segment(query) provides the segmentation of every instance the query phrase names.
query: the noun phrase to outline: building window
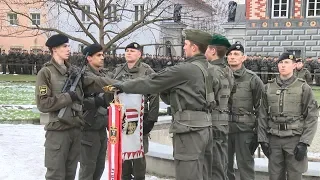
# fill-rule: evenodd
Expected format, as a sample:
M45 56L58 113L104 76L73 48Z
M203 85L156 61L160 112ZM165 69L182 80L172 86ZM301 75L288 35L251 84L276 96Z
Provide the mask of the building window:
M141 20L144 15L144 5L134 5L135 9L134 13L135 11L135 21L137 21Z
M117 21L117 6L115 5L109 5L107 11L108 15L107 13L107 18L109 22L112 22Z
M320 0L307 0L307 17L309 17L320 16Z
M40 25L40 13L31 13L32 25Z
M10 25L17 25L18 24L17 15L18 14L13 13L9 13L8 16L8 20Z
M288 18L289 8L289 0L272 0L272 18Z
M82 13L82 17L81 15L82 19L83 22L90 21L89 17L85 14L90 12L90 6L88 5L83 5L82 7L83 9L81 13Z

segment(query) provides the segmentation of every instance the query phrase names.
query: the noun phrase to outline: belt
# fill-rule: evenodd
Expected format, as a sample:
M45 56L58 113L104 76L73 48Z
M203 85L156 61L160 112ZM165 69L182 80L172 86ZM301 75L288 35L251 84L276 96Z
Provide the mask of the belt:
M253 119L254 117L248 115L240 114L236 114L238 115L233 114L232 116L231 114L229 119L231 122L235 122L248 123L255 123L255 120Z
M281 123L276 123L278 124L273 124L272 123L271 128L276 129L283 131L288 130L298 129L299 128L299 124L295 124Z

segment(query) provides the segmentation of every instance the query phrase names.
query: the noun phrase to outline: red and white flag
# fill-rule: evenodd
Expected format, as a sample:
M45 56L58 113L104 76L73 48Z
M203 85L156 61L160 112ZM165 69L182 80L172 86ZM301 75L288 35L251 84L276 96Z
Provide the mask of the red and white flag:
M143 121L144 103L144 99L143 95L135 94L129 94L121 93L116 95L115 99L120 101L117 103L111 103L109 107L109 125L108 154L109 176L109 180L121 180L122 168L122 164L124 160L136 159L144 156L143 145Z
M122 149L121 142L121 138L122 132L121 134L122 128L122 105L118 104L110 104L109 109L109 129L108 150L108 155L109 175L109 180L121 180L122 168L122 152L121 147Z
M120 103L123 105L124 115L122 130L122 137L121 141L122 145L122 156L123 160L137 159L144 156L143 145L143 124L144 102L144 96L139 94L130 94L122 93L118 95Z

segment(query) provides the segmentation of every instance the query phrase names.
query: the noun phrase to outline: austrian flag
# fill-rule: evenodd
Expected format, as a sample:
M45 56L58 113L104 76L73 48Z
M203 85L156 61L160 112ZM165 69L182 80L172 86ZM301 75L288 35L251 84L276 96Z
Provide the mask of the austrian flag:
M144 99L143 95L135 94L129 94L121 93L117 95L117 99L119 99L119 103L110 104L109 109L109 129L108 150L109 176L109 180L121 180L122 162L125 160L135 159L143 157L144 153L143 148L143 121L144 103Z

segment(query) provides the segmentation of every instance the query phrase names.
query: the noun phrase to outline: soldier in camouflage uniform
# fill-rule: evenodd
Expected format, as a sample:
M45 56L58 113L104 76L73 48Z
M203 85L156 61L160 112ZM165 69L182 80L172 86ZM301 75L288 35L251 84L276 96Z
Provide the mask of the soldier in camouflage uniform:
M218 77L221 87L216 95L218 100L218 105L212 112L212 119L213 123L212 127L213 135L213 148L212 175L212 179L217 180L223 180L227 179L227 172L228 136L229 129L228 125L229 117L229 100L234 81L232 71L226 63L224 58L226 54L227 50L231 45L225 36L220 35L216 34L213 35L205 54L206 57L210 64L217 66L221 72Z
M312 79L311 74L306 67L305 69L304 66L303 62L301 58L297 59L296 60L296 64L297 62L296 69L294 71L294 75L298 78L300 78L306 81L309 85L312 84Z
M167 104L171 104L171 111L173 115L173 121L169 130L173 135L173 143L176 180L211 180L212 154L212 135L211 130L212 120L210 111L215 105L215 99L213 93L214 86L219 86L218 82L208 73L208 63L205 58L204 54L207 48L208 43L211 38L210 34L196 30L186 30L186 38L184 48L187 59L184 63L180 63L175 66L169 67L159 72L148 77L113 85L121 91L128 93L146 94L149 93L153 94L161 92L161 99Z
M239 44L234 44L229 49L227 53L228 63L233 71L234 79L235 77L234 89L232 94L231 111L231 115L229 123L228 152L228 180L235 180L234 159L234 154L236 154L237 164L241 180L255 180L254 163L254 159L253 155L258 145L256 133L257 120L256 120L258 109L260 105L261 96L263 89L263 83L255 73L245 68L242 64L245 58L243 45Z
M95 86L90 85L82 89L86 92L84 102L84 117L85 123L81 131L80 163L79 180L100 180L102 175L105 168L105 164L107 145L107 134L106 129L108 120L107 115L107 107L113 98L109 95L104 93L102 89ZM90 75L104 77L108 76L108 72L103 69L104 58L103 49L101 45L97 44L93 44L86 47L83 51L84 55L88 53L88 65L86 71L87 75Z
M292 74L296 66L294 54L286 52L279 57L278 64L280 75L268 83L265 87L262 99L262 105L259 111L258 139L264 153L269 159L269 163L268 167L270 180L302 180L302 173L306 172L308 164L307 149L311 144L316 132L319 112L317 101L316 101L311 88L304 80L297 78Z
M320 86L320 58L319 56L318 60L313 61L312 65L313 63L313 66L315 75L314 76L315 81L317 86Z
M23 52L21 56L22 72L22 74L29 74L28 69L29 63L28 65L29 61L29 55L27 50L23 50Z
M268 68L269 70L268 66L269 60L268 62L267 58L263 58L260 62L260 71L261 75L260 76L263 83L266 84L268 81Z
M230 107L229 100L231 96L231 91L233 87L234 79L232 71L226 63L224 58L228 49L231 45L227 39L227 38L221 35L215 34L212 38L210 42L205 55L210 64L217 66L221 73L217 76L220 82L221 86L219 90L216 94L217 98L216 98L219 105L212 111L212 126L213 144L212 175L212 179L221 180L227 179L228 161L228 139L229 127L228 127Z
M146 76L150 74L154 73L154 70L148 65L142 62L141 55L142 50L140 44L133 42L126 46L125 51L125 55L126 63L119 66L114 70L113 74L113 78L117 80L124 81L128 81L128 80ZM152 130L156 121L157 121L159 109L159 94L146 93L144 96L145 98L145 105L143 121L143 140L144 154L148 153L149 139L148 141L150 131ZM141 158L130 160L125 160L122 165L122 180L144 180L146 172L146 161L145 155Z
M9 50L9 53L7 57L8 61L7 59L8 65L9 74L14 74L14 62L15 54L14 50Z
M6 74L7 66L7 56L5 52L5 50L2 50L1 56L0 54L2 60L1 61L2 73L5 74Z
M52 60L44 65L44 67L38 72L37 76L35 92L37 106L40 111L45 113L49 113L49 121L45 126L46 133L45 148L45 165L47 171L45 176L46 180L55 180L59 179L68 180L74 180L79 159L80 153L80 127L85 123L81 117L83 116L81 107L83 100L83 89L89 85L94 85L101 88L107 85L114 83L115 81L107 77L89 76L83 76L82 80L78 85L75 91L61 92L64 85L69 75L73 73L76 69L67 62L70 52L70 48L68 42L68 38L60 34L51 36L47 41L46 45L50 50L52 54ZM68 120L73 123L68 124L60 120L58 117L59 110L67 106L71 106L74 110L72 114L68 114L73 118Z

